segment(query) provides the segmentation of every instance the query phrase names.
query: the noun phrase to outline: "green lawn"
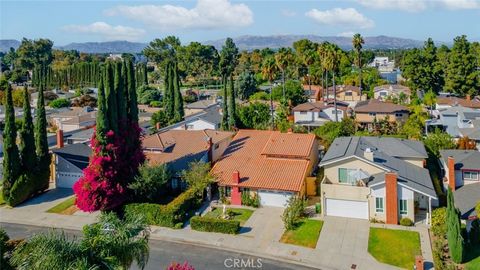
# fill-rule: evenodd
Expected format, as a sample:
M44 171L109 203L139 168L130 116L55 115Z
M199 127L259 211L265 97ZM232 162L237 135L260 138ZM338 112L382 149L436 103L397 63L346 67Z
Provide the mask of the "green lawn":
M323 225L323 221L319 220L308 219L304 219L294 230L288 230L281 236L280 242L297 245L303 246L311 248L315 248Z
M465 265L465 269L468 270L475 270L480 269L480 244L475 245L477 246L471 247L471 246L467 248L466 259L469 260Z
M240 226L243 226L253 213L253 210L248 209L232 208L227 208L228 211L230 209L233 213L233 220L237 220L240 221ZM218 218L222 215L223 212L223 208L216 208L212 211L207 213L205 216L209 217Z
M377 228L370 228L368 248L368 252L379 261L388 264L407 269L412 269L415 262L415 256L421 254L420 241L420 235L416 232L400 230L396 230Z
M73 196L62 202L47 210L48 213L54 213L70 215L74 213L77 209L75 205L74 204L75 200L75 196Z

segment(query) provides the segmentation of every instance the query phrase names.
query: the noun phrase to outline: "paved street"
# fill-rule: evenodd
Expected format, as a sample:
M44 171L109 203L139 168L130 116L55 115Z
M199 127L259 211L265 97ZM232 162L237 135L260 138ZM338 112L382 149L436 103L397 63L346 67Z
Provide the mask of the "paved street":
M192 245L156 240L150 240L150 258L146 269L156 270L161 269L165 269L168 264L172 261L184 262L186 260L192 264L198 270L208 269L208 270L231 269L253 269L251 268L233 267L233 259L238 259L249 260L257 263L255 269L296 269L303 270L312 269L277 261L240 254L241 253L232 252ZM48 228L5 223L0 224L8 233L12 239L28 237L35 233L44 232L48 230ZM63 230L70 235L81 235L80 231L70 230ZM257 259L261 260L262 266L259 265ZM133 269L137 269L135 266Z

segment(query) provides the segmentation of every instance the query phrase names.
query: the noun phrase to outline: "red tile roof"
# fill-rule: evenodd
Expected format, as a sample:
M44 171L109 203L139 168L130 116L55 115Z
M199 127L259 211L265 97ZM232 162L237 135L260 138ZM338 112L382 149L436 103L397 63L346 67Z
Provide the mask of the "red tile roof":
M239 186L251 188L292 191L297 192L301 190L311 162L310 157L311 151L315 151L314 147L315 137L313 134L282 133L275 131L240 130L234 138L225 152L223 158L218 161L213 168L212 172L217 178L219 185L233 185L232 175L234 171L239 171L241 179Z
M480 108L480 99L475 98L469 99L460 98L456 97L437 97L437 104L445 104L453 106L458 105L465 107L474 108Z

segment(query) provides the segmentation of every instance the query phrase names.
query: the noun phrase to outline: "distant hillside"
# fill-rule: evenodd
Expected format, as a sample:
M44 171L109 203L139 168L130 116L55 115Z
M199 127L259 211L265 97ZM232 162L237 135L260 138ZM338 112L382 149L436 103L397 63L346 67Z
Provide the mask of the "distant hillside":
M140 53L147 44L145 43L140 43L124 41L112 41L110 42L97 42L75 43L71 43L67 45L63 46L58 46L57 49L68 50L76 50L80 52L91 53Z
M309 39L315 42L321 42L326 41L337 44L343 49L351 49L351 37L346 37L326 36L326 37L314 35L283 35L261 36L246 35L234 38L236 45L242 50L247 50L260 49L268 47L273 49L283 47L287 47L292 46L293 42L302 39ZM140 53L147 45L147 43L142 43L123 41L112 41L108 42L95 42L73 43L63 46L55 46L55 48L65 50L76 50L87 53ZM411 48L423 46L423 41L402 38L383 36L376 36L372 37L364 37L365 41L364 49L386 49ZM7 51L11 47L17 48L21 42L16 40L0 40L0 51ZM225 39L204 41L204 44L214 45L219 50L224 43Z
M0 40L0 52L5 52L9 51L12 46L15 50L16 49L19 47L20 43L20 41L16 40Z
M296 41L302 39L308 39L317 42L322 42L327 41L336 44L343 49L352 49L351 38L349 37L326 36L308 35L287 35L265 36L255 36L247 35L233 38L237 46L242 50L247 50L260 49L268 47L271 48L290 47ZM403 48L411 48L423 46L423 41L393 37L383 36L375 36L373 37L364 37L365 43L364 48L369 49L386 49L390 48L394 49ZM226 39L216 40L206 41L205 43L215 46L218 50L224 43Z

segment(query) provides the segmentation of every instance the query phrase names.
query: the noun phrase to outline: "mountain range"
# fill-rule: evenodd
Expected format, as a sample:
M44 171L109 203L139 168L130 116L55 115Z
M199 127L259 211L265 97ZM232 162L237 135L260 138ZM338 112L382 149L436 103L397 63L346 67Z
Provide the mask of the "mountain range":
M268 47L274 49L282 47L290 47L296 41L302 39L309 39L315 42L321 42L326 41L337 44L340 48L348 50L352 48L351 37L324 36L310 35L275 35L267 36L245 35L233 39L240 50L247 50L260 49ZM145 43L122 41L109 41L107 42L95 42L73 43L62 46L55 46L55 48L63 50L76 50L87 53L138 53L149 44ZM398 49L419 47L423 45L423 41L403 38L384 36L380 36L364 37L365 43L363 48L370 49ZM4 52L9 50L10 47L16 48L20 45L20 41L16 40L0 40L0 51ZM203 41L204 44L212 45L220 50L226 39L213 40Z

